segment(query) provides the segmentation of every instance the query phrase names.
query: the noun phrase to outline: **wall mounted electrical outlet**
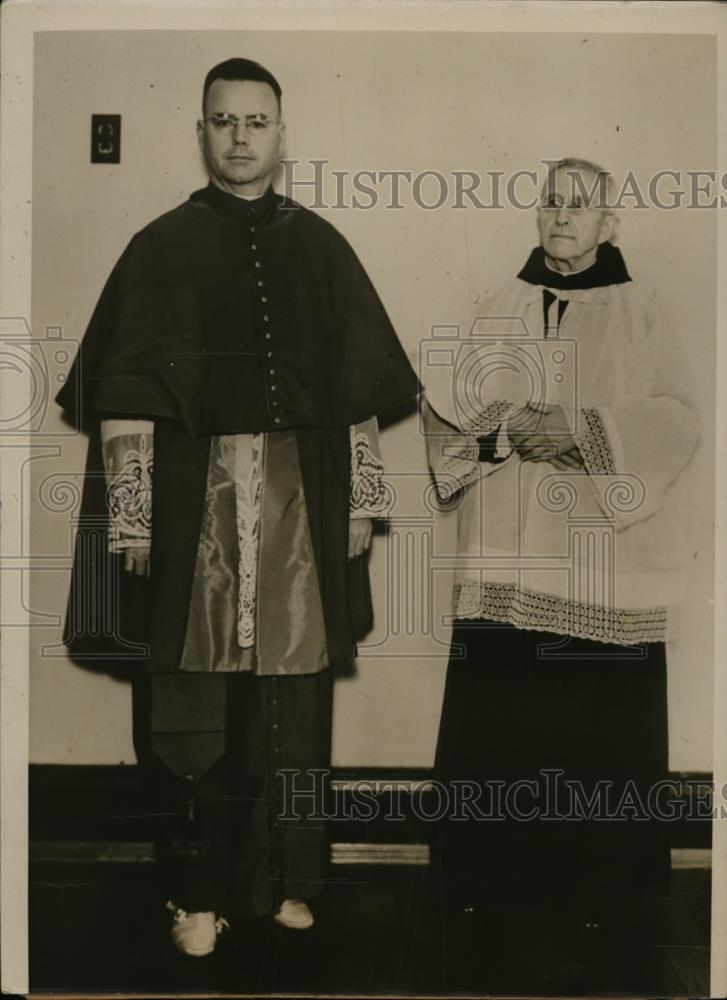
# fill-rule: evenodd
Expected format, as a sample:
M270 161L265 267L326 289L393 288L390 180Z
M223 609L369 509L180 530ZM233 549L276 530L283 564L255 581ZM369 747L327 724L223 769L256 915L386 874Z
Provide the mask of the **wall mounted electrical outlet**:
M120 163L121 151L121 114L93 114L91 132L91 163L109 163L116 164Z

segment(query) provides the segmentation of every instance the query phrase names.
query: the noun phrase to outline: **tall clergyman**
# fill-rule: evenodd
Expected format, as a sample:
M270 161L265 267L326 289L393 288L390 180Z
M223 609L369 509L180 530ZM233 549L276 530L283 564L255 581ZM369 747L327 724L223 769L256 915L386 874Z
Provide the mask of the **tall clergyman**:
M375 417L415 397L419 385L375 290L349 244L328 222L274 192L271 183L282 149L281 87L270 72L250 59L234 58L212 68L205 81L198 139L211 182L133 236L104 288L59 403L89 434L88 462L66 629L66 643L77 662L141 662L133 686L135 748L157 822L156 853L177 947L190 956L209 954L228 919L273 914L285 927L308 928L314 920L306 901L319 894L327 858L324 833L306 797L297 821L282 822L280 770L297 770L300 789L312 769L326 769L330 758L332 665L352 658L355 638L372 625L367 556L372 520L386 508Z

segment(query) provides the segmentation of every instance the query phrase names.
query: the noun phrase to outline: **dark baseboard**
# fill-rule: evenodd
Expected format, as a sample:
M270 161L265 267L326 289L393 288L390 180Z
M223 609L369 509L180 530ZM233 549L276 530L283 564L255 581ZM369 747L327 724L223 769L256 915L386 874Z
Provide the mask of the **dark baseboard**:
M42 856L51 844L119 845L120 860L142 860L145 847L152 839L151 822L141 805L140 783L137 765L34 765L29 768L30 800L30 839ZM330 775L335 797L335 808L329 830L339 862L375 856L381 859L380 863L397 863L397 858L409 858L405 863L422 863L436 825L421 818L432 813L426 792L433 775L430 769L394 768L335 768ZM710 803L705 793L712 779L708 773L674 773L680 818L668 823L671 848L706 851L711 845Z
M71 841L139 843L151 839L151 822L143 807L139 774L137 765L48 765L36 764L29 767L29 810L30 840L36 842ZM431 779L430 769L402 769L334 768L331 772L331 787L334 798L327 806L337 840L356 842L366 841L404 843L420 840L429 833L412 808L414 794L427 794L421 791ZM397 789L396 800L392 799L391 789ZM359 819L346 819L352 814Z

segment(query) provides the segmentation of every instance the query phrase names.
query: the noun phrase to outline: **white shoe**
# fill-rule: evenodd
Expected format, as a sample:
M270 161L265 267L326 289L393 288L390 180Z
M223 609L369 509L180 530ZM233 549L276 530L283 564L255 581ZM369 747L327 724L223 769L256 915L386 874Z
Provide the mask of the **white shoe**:
M291 929L309 929L314 923L314 918L306 902L302 900L288 899L283 902L279 911L275 914L273 918L276 922L285 927Z
M189 913L176 906L169 900L165 906L174 913L174 921L171 931L172 940L177 949L184 954L193 957L203 957L213 952L218 934L230 926L223 917L216 918L214 912L197 912Z

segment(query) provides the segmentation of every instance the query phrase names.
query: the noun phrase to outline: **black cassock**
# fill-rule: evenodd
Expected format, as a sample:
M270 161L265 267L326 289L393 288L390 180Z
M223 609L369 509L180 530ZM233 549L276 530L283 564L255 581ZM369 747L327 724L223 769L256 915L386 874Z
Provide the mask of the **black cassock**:
M71 657L79 663L135 673L135 740L138 756L158 775L158 793L182 804L211 798L208 791L229 767L231 744L239 762L240 725L251 731L265 704L313 724L307 744L314 745L330 723L330 677L245 677L207 673L179 674L203 512L211 441L218 435L286 432L295 434L331 665L351 659L356 637L371 626L371 605L366 559L347 560L350 474L350 426L408 402L420 386L369 278L346 240L326 221L271 191L249 202L210 185L133 236L104 288L67 382L57 398L71 420L90 433L87 468L65 634ZM108 553L106 491L99 433L100 419L113 416L154 420L153 504L150 579L139 579L122 571L123 556ZM178 853L210 858L210 834L191 806L189 814L202 841L196 847L181 833L165 839L183 844ZM175 900L189 909L209 908L195 892L193 900ZM275 682L284 689L282 709L269 690ZM298 709L284 707L295 686ZM239 699L246 701L247 724L239 716ZM254 911L270 909L270 902L261 902ZM310 766L326 757L309 756Z

